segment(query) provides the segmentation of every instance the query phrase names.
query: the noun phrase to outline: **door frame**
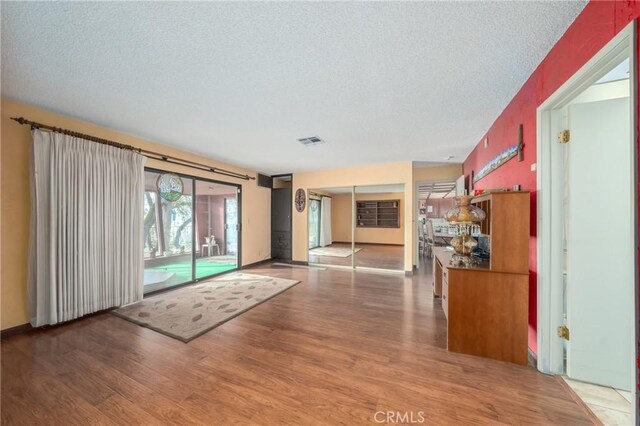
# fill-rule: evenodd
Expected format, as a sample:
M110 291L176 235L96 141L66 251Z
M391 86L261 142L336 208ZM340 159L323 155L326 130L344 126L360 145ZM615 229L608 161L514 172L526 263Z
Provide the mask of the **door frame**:
M414 210L413 214L415 219L413 222L414 246L413 255L413 267L419 270L421 266L427 264L421 258L419 252L419 242L418 233L420 225L419 219L420 213L419 214L420 208L419 204L420 198L419 189L420 185L426 184L443 183L449 183L453 182L456 183L455 192L457 189L457 181L461 178L459 177L455 179L438 179L415 181L413 194L414 192L413 202ZM464 178L464 175L460 176Z
M318 202L318 223L316 227L317 245L314 247L308 247L307 250L311 250L320 246L319 242L321 229L321 223L322 205L322 201L309 196L309 200L308 201L309 207L307 210L307 227L308 229L309 218L311 211L310 207L312 202ZM308 232L307 234L307 247L309 244Z
M629 56L630 70L630 128L631 141L629 161L632 161L633 179L631 198L634 209L632 227L635 241L633 246L635 265L635 300L634 329L638 340L638 258L637 254L638 240L638 192L637 183L638 171L637 132L636 125L638 114L637 104L638 100L636 40L636 24L634 20L621 31L557 90L538 107L537 112L537 276L537 340L538 348L537 367L539 371L549 374L564 374L564 361L563 340L557 336L557 327L563 325L562 252L562 222L554 218L562 218L562 185L553 177L561 175L562 160L551 152L557 147L556 136L560 129L561 109L580 93L600 78L609 70L611 65L622 57ZM638 373L636 362L637 356L637 345L635 345L633 390L634 402L636 398L636 388Z
M239 196L240 192L237 192L236 196L236 200L238 205L236 214L237 218L236 229L238 233L236 244L236 257L238 258L240 250L240 232L241 222L240 209ZM234 199L229 197L224 197L224 228L225 256L227 252L227 244L228 240L227 235L228 230L227 225L227 204L228 200Z

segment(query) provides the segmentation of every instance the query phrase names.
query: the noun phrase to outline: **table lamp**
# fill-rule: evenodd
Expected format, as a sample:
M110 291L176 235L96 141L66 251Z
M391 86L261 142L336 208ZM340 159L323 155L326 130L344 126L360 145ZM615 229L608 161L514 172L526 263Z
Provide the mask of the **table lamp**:
M472 196L469 195L455 196L456 205L447 211L444 216L449 223L452 230L455 235L450 244L454 248L455 252L450 261L450 266L473 266L479 262L471 256L472 251L477 247L478 243L474 236L480 234L480 228L479 223L486 218L485 212L481 209L471 204Z

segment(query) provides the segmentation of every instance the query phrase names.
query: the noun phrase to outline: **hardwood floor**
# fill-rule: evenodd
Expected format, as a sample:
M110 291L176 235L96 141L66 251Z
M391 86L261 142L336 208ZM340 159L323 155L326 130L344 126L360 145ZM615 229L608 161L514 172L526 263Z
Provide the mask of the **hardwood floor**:
M410 278L386 274L280 267L268 265L246 271L302 280L298 285L186 344L106 313L54 327L8 338L1 343L1 417L3 425L166 424L229 425L233 424L366 425L386 417L376 411L411 412L416 420L422 411L426 425L476 425L521 424L578 425L592 423L557 380L529 368L445 351L446 323L439 301L432 298L430 277L422 272Z
M356 266L372 268L390 269L397 270L404 270L404 246L396 245L386 245L357 243L355 247L363 249L355 253L355 262ZM329 265L352 266L352 261L351 256L347 257L320 256L309 253L309 262L320 264ZM351 248L351 243L334 243L330 247L338 247Z

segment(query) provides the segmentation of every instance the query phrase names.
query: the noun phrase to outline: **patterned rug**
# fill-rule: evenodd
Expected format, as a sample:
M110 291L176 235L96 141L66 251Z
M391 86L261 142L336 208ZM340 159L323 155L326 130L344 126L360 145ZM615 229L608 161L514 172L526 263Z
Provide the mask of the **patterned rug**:
M309 254L319 256L323 256L338 257L345 258L351 256L352 252L351 247L320 247L309 250ZM359 252L363 248L355 248L354 252Z
M300 282L298 281L244 273L233 273L213 280L188 286L147 298L139 302L116 309L112 313L122 318L180 340L187 342L263 302L281 293Z

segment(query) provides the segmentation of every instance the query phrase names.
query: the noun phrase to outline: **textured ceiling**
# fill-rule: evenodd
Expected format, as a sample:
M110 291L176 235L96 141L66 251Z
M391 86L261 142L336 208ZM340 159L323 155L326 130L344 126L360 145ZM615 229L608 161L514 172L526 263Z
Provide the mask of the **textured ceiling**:
M279 173L394 161L443 161L443 157L454 155L453 162L461 162L584 6L586 2L502 2L217 2L203 3L161 2L2 2L2 95L159 142L268 173ZM318 135L327 143L304 148L296 139Z

